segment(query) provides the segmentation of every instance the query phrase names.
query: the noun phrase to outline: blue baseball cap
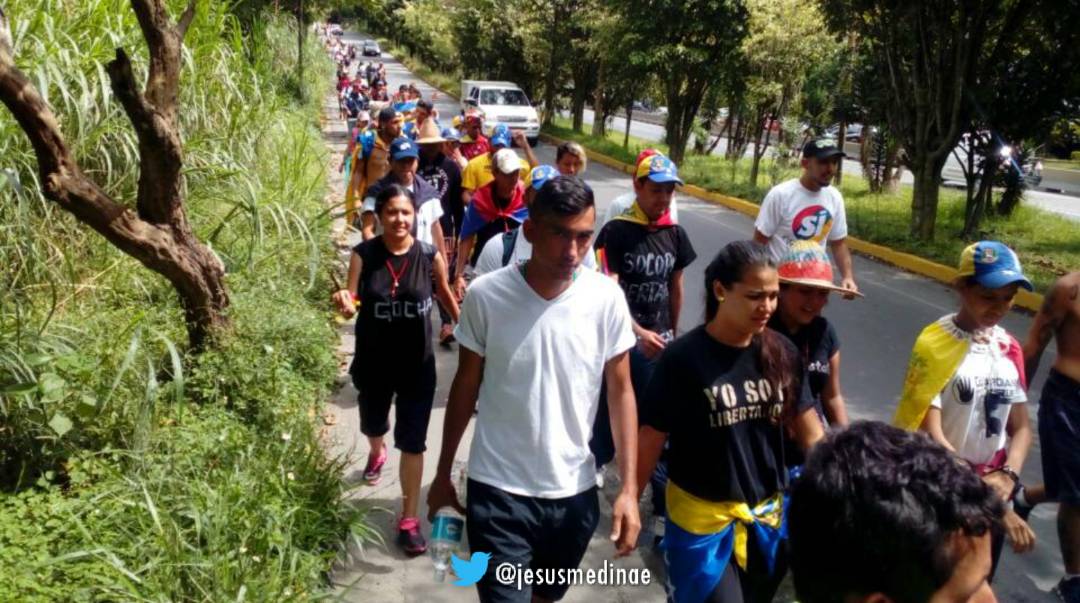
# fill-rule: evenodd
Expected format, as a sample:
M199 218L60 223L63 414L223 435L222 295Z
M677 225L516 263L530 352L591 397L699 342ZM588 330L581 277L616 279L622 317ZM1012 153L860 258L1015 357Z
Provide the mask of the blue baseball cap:
M656 154L638 163L635 177L638 179L646 177L650 180L657 183L666 183L673 182L682 185L683 181L679 178L676 165L667 156Z
M460 141L460 136L456 130L452 128L443 128L441 132L441 137L448 141Z
M996 241L980 241L969 246L962 252L958 269L958 276L972 279L979 284L990 289L997 289L1016 283L1029 291L1033 291L1033 285L1023 273L1019 259L1015 252L1003 243Z
M499 124L494 127L490 141L491 147L500 146L506 147L508 148L512 146L511 136L509 127L504 124Z
M538 191L550 180L558 177L560 174L555 167L548 165L542 165L535 168L530 172L531 184L532 188Z
M391 159L394 161L410 158L419 158L418 145L408 137L403 136L395 139L391 145Z

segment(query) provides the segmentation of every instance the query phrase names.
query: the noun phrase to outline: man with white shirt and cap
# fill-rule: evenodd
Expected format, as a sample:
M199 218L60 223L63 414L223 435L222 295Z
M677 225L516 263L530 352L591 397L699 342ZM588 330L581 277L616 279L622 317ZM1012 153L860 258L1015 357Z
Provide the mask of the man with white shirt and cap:
M841 274L841 287L851 293L842 295L847 299L853 299L858 291L853 274L851 253L846 244L847 228L844 200L839 190L831 185L839 163L846 156L834 139L823 138L809 141L804 145L801 163L803 170L802 176L774 186L765 197L755 223L754 240L768 246L773 261L778 264L785 255L791 242L797 240L811 240L829 248Z

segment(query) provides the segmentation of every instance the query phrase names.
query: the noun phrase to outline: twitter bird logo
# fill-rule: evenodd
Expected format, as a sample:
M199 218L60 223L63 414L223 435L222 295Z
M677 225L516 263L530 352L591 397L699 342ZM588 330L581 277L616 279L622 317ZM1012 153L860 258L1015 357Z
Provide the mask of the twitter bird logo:
M492 554L483 552L474 552L468 561L462 559L452 553L451 560L452 569L459 578L453 584L457 586L469 586L474 585L483 577L487 570L489 560Z

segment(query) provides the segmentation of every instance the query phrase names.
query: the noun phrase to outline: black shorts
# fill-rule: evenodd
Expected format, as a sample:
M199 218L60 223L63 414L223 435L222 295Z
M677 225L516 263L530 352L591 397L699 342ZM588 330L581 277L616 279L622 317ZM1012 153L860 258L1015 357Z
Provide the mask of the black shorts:
M418 366L405 367L393 366L378 370L373 367L358 367L353 374L353 381L359 393L358 402L360 417L361 433L369 437L381 437L390 430L389 415L391 404L396 394L395 410L394 446L403 452L418 454L426 451L426 437L432 409L436 385L435 361L433 355Z
M1047 494L1052 500L1080 507L1080 383L1052 369L1043 387L1038 414L1040 444L1044 478Z
M477 586L481 603L528 603L533 595L553 601L561 599L570 587L566 584L525 586L519 591L516 584L504 585L497 581L495 568L506 562L525 569L547 570L575 569L579 566L599 521L599 502L596 487L566 498L544 499L512 494L486 484L469 479L467 486L467 509L466 528L471 551L490 553L489 568Z

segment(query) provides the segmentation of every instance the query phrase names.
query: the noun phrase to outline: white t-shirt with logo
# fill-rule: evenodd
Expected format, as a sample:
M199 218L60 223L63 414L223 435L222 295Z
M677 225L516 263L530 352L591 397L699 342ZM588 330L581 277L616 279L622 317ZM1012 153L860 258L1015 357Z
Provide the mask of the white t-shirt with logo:
M811 191L803 186L799 179L793 179L774 186L765 197L755 223L755 229L770 238L769 251L774 262L779 262L786 253L791 242L797 240L814 240L826 248L827 242L845 239L848 234L843 198L839 190L832 186L823 187L817 191Z
M613 280L594 271L581 269L568 289L553 300L544 300L528 285L517 266L509 266L480 277L472 283L465 298L455 336L460 345L486 358L478 399L478 411L468 467L468 477L513 494L550 499L572 496L595 486L595 461L588 445L598 405L605 362L636 345L630 315L622 290Z
M636 195L633 191L616 197L607 208L604 214L602 222L596 224L595 232L599 233L607 223L630 208L636 199ZM673 198L669 208L671 221L678 224L678 205L677 200Z
M504 253L503 235L497 235L490 238L485 244L477 260L473 273L478 276L503 268L502 258ZM518 228L515 233L513 249L507 265L513 265L531 258L532 245ZM591 270L596 270L597 266L594 251L590 246L582 262L582 266Z
M988 341L971 343L967 354L943 390L932 400L931 405L941 410L943 433L948 442L956 449L958 456L973 464L984 464L990 461L995 453L1005 447L1007 435L1006 427L1011 405L1027 401L1017 365L1007 356L1011 338L1003 328L996 326L990 332ZM942 319L940 324L958 337L970 340L972 335L958 328L951 315Z

